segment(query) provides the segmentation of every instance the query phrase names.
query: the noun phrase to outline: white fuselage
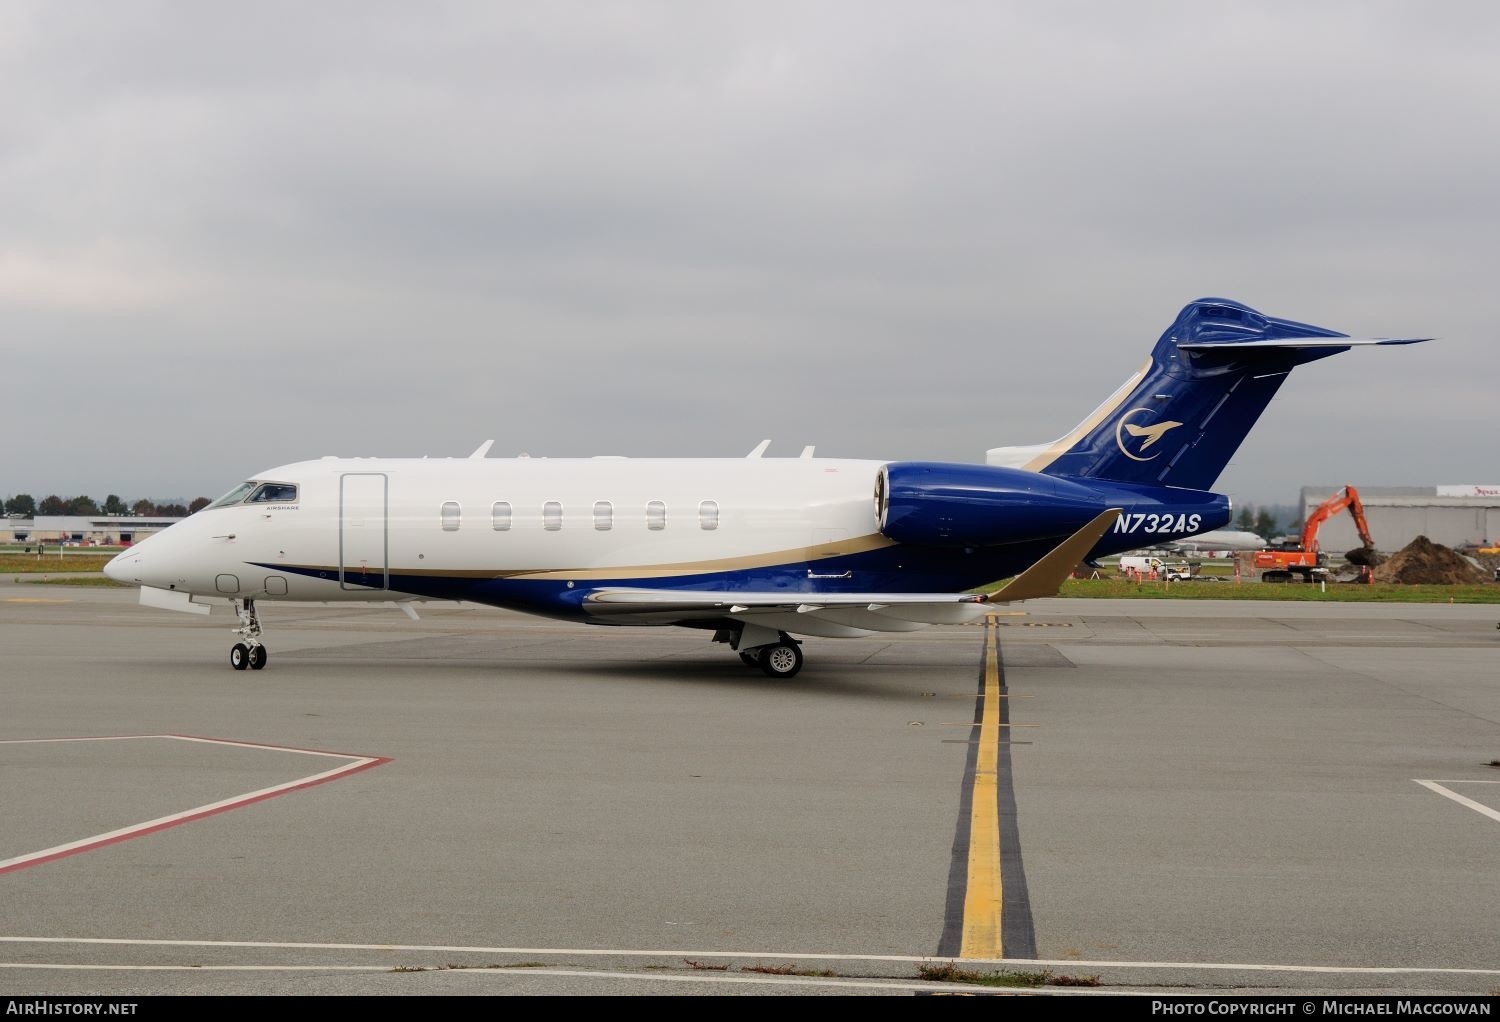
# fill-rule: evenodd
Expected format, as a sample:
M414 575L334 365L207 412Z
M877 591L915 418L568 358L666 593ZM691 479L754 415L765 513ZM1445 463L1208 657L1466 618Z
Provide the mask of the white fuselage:
M273 468L254 479L297 486L296 499L206 508L124 554L110 574L142 585L199 595L297 601L408 599L386 585L390 576L493 578L639 577L804 561L813 550L879 545L873 489L882 462L820 459L324 459Z

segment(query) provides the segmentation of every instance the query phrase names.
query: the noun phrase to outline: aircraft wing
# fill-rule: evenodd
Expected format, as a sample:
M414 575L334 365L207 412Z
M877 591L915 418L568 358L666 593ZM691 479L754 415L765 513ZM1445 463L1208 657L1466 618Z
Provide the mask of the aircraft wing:
M780 631L831 637L861 636L879 632L916 630L937 623L959 624L980 618L988 609L988 598L981 594L845 593L819 593L696 591L608 588L589 594L584 608L603 622L612 619L622 624L678 624L695 620L731 619Z
M1110 509L1075 533L996 593L815 593L673 590L622 587L597 589L585 598L584 608L603 622L613 618L624 624L676 624L688 621L727 618L782 631L831 637L855 637L880 632L917 630L932 624L960 624L982 618L994 604L1055 595L1063 582L1120 514L1120 509Z

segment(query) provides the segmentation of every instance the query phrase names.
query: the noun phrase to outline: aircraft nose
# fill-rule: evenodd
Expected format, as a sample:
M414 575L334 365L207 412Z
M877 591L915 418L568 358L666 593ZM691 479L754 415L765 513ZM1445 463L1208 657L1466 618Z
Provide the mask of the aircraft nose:
M128 550L116 555L108 562L104 566L102 570L106 577L117 582L132 582L136 580L129 560L139 557L134 551Z

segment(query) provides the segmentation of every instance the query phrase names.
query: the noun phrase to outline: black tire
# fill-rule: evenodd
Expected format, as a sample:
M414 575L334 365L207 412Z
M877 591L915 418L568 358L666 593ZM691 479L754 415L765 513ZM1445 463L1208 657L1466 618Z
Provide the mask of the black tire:
M250 652L249 647L242 643L237 643L232 646L230 653L229 661L233 669L240 671L247 669L250 659Z
M738 655L744 664L751 667L759 667L762 649L759 647L754 648L740 651Z
M251 647L249 657L249 665L252 670L262 670L266 665L268 661L268 654L266 648L260 645Z
M789 642L779 642L760 648L759 666L768 677L781 679L794 677L799 673L803 665L803 656L797 644Z

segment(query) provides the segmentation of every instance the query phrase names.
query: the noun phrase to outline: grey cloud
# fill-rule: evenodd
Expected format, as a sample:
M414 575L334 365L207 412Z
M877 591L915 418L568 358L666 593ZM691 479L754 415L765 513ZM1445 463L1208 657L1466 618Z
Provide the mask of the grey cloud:
M1188 4L659 3L598 4L33 4L10 8L0 40L0 322L12 347L10 424L38 440L6 454L0 490L207 494L276 463L325 454L461 454L493 435L499 452L739 455L766 434L788 455L813 442L827 455L977 459L989 445L1043 441L1064 432L1129 373L1184 301L1213 293L1354 334L1440 333L1426 349L1354 353L1298 371L1220 483L1246 500L1288 501L1302 483L1340 477L1365 485L1486 481L1496 416L1472 369L1487 362L1498 135L1488 128L1498 75L1486 47L1500 19L1481 3L1209 6ZM67 377L71 406L61 415L50 384Z

